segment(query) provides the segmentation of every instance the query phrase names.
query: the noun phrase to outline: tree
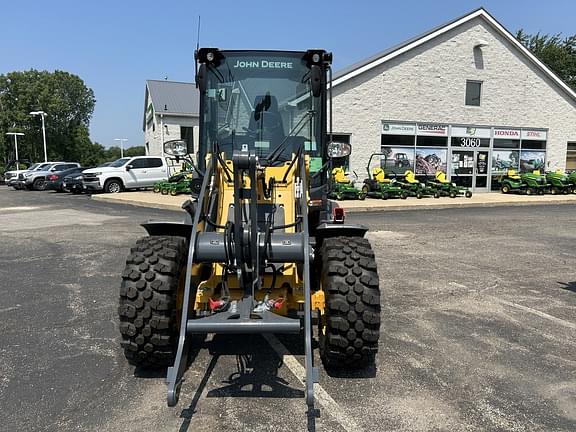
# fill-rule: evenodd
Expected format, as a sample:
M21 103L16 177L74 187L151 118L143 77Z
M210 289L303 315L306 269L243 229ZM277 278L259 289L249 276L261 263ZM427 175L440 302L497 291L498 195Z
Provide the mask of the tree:
M516 38L553 71L565 82L573 89L576 90L576 34L565 38L560 34L552 35L541 35L539 32L535 35L528 35L521 29L516 33Z
M89 122L93 112L95 103L94 93L78 76L62 71L54 72L32 70L21 72L12 72L0 76L0 158L5 161L13 156L11 143L6 139L5 133L9 131L25 132L25 136L19 141L19 155L36 161L43 160L43 143L40 118L31 116L29 112L41 110L46 112L46 136L49 159L82 160L82 158L89 158L88 153L99 148L93 148L88 135Z

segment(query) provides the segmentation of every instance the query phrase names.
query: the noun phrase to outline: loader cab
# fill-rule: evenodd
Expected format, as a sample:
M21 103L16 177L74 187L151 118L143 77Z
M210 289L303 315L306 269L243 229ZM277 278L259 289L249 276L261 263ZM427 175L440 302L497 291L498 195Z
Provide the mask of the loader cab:
M200 143L197 158L200 168L204 168L206 155L214 152L225 153L225 158L230 160L234 150L247 150L255 152L259 159L265 161L272 153L276 156L275 161L281 163L292 159L293 155L302 150L311 157L311 171L319 170L327 159L326 144L326 77L332 55L322 50L311 50L303 52L257 51L223 51L211 48L202 48L195 53L199 67L196 81L200 91Z

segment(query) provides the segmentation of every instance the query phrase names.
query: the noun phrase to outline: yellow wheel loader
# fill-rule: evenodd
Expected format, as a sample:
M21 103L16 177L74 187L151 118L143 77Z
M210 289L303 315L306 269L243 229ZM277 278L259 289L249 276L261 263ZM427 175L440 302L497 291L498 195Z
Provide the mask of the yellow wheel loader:
M345 157L350 151L349 145L330 142L327 113L329 100L331 53L322 50L292 51L227 51L212 48L203 48L196 51L197 70L196 81L200 94L200 144L196 154L196 177L201 183L199 190L184 206L185 221L179 223L156 221L143 224L149 236L138 240L128 256L120 290L120 329L125 356L131 364L143 367L168 367L168 406L176 405L194 334L240 334L289 333L302 335L305 343L306 401L310 408L314 405L313 384L319 377L313 362L313 339L316 326L321 358L326 368L363 368L373 364L378 346L380 319L380 290L375 258L368 240L364 238L367 227L346 223L343 210L327 198L333 157ZM189 153L185 141L174 140L164 143L164 153L184 159Z

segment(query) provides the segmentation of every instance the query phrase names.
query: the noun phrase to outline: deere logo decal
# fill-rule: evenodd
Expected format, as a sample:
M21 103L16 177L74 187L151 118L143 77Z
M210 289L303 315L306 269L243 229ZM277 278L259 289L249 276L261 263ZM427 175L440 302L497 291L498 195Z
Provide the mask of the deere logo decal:
M248 60L244 61L240 60L237 60L235 65L233 65L233 68L257 68L280 69L293 69L293 62L278 61L264 60Z
M474 136L476 132L476 128L468 127L466 129L466 134L469 135Z

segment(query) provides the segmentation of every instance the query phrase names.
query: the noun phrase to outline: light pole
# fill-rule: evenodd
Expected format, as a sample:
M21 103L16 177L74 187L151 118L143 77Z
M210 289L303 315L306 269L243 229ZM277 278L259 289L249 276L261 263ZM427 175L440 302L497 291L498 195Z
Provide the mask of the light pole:
M16 169L17 170L19 170L19 161L18 148L17 137L20 136L24 136L24 133L14 132L9 132L5 134L14 136L15 149Z
M48 115L43 111L34 111L30 112L30 115L37 115L41 116L42 122L43 141L45 162L47 162L47 150L46 141L45 126L45 122L44 118Z
M126 141L128 141L128 139L123 139L117 138L113 140L118 141L120 141L121 157L121 158L125 157L123 155L123 143Z

